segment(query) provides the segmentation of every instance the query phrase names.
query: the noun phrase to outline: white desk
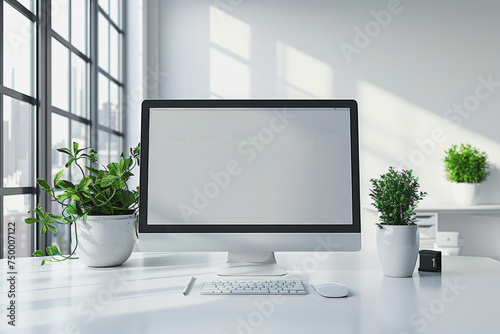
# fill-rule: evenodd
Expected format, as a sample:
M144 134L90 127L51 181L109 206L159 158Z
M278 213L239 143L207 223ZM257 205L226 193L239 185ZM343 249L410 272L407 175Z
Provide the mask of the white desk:
M349 287L349 297L339 299L321 298L311 287L307 296L208 296L199 294L203 281L216 278L215 272L226 256L221 253L176 253L170 254L148 253L136 253L121 267L98 269L87 268L78 260L39 267L40 259L28 258L17 259L18 270L16 328L7 325L6 306L8 301L6 280L7 264L5 260L0 261L2 275L0 295L1 314L0 333L74 333L173 333L213 333L222 334L245 333L371 333L500 333L499 309L500 295L500 262L485 258L463 257L443 257L443 274L420 275L416 270L412 278L396 279L383 276L375 253L277 253L278 262L286 269L297 274L306 284L324 280L333 280L344 283ZM183 297L182 292L191 275L195 275L197 280L189 295Z

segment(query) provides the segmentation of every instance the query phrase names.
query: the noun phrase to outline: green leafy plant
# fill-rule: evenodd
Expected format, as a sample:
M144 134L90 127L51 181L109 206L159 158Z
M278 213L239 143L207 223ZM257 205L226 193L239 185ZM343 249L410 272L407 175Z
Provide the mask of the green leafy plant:
M477 148L471 147L471 144L460 144L459 148L455 145L445 151L446 155L444 159L446 176L449 181L454 182L480 183L486 180L487 176L491 173L487 169L489 168L488 155L484 152L480 152Z
M394 167L389 167L389 171L385 174L381 175L379 179L371 179L372 187L369 194L373 201L372 205L381 213L379 217L381 224L392 225L413 225L416 219L414 210L417 208L419 201L425 197L428 193L418 191L419 187L418 178L414 176L412 170L403 170L402 172L396 171Z
M86 222L88 215L123 215L136 213L138 207L139 193L139 188L133 189L128 188L127 182L133 175L132 171L140 162L140 146L130 149L131 157L125 158L123 152L118 162L113 162L99 169L85 165L89 162L95 165L98 161L98 154L91 148L79 148L79 144L74 142L72 148L59 148L57 151L67 156L69 160L65 165L66 170L75 165L81 173L81 180L77 183L62 179L64 168L55 175L52 187L43 177L36 180L41 189L62 207L62 215L55 215L46 211L39 205L27 213L35 213L35 218L24 219L27 224L41 223L41 236L49 230L55 233L57 232L57 225L73 225L76 237L76 221L81 219ZM73 257L78 244L78 239L76 238L74 247L69 255L62 255L57 246L53 245L46 248L46 256L42 250L38 250L33 253L34 256L43 257L42 266L46 261L57 262L66 260Z

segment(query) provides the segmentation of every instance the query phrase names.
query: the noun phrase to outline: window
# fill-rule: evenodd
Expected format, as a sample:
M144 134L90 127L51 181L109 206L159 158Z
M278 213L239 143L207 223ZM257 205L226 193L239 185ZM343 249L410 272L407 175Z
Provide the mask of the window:
M98 27L99 36L98 47L99 52L98 61L98 135L99 150L98 151L101 162L106 164L112 161L116 161L121 153L123 145L123 136L122 132L123 128L122 120L123 110L123 75L122 73L123 55L122 3L116 0L99 0Z
M1 238L0 257L5 257L7 249L7 227L16 223L16 256L30 256L35 247L42 248L55 242L64 251L69 251L69 229L60 229L59 234L37 239L38 231L23 222L30 215L26 212L39 202L47 209L57 210L57 206L37 190L35 179L40 177L50 180L67 162L55 149L67 146L76 140L82 146L93 146L101 155L101 162L106 163L118 156L122 150L124 121L122 104L124 84L123 65L123 7L125 2L121 0L60 0L44 1L26 0L22 1L2 0L0 6L1 25L0 66L0 154L2 161L0 168L2 179L0 186L0 226ZM63 176L75 180L80 177L73 169Z
M0 47L0 124L0 154L2 162L0 169L2 180L0 184L0 227L1 237L0 257L4 257L8 252L8 232L15 230L16 250L16 256L31 256L32 249L31 245L32 235L30 226L24 224L24 219L28 217L27 211L34 205L36 190L35 186L36 156L35 142L36 138L36 109L37 101L36 52L35 48L37 36L35 28L37 17L27 6L30 2L24 0L23 4L13 1L2 1L0 12L3 23L0 27L0 33L2 40Z

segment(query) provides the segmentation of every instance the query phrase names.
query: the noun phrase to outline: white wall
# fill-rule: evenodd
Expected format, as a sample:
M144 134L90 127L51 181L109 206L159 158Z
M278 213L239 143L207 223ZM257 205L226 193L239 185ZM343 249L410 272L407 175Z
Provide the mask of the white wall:
M144 85L144 53L143 42L144 38L143 34L146 29L143 28L143 0L130 0L123 3L127 6L126 11L126 30L125 34L126 38L125 45L126 59L125 57L126 67L124 105L126 120L124 151L128 155L128 147L135 147L140 141L140 130L141 118L140 111L145 89ZM134 188L139 185L139 169L137 169L134 176L131 181L130 186Z
M450 185L443 177L443 151L453 143L467 142L488 152L493 169L489 180L482 185L480 201L484 203L500 203L500 132L498 128L500 121L500 69L499 64L500 46L498 42L500 2L493 0L400 1L370 0L361 1L297 0L222 0L158 1L145 2L145 34L147 90L145 96L149 98L278 97L354 98L359 102L360 122L360 154L362 203L369 206L369 179L380 175L391 165L413 169L420 178L422 190L429 192L426 203L452 203ZM471 233L477 234L476 226L486 226L489 230L480 246L468 245L466 254L491 256L500 259L500 249L492 247L500 233L500 218L492 216L476 221L472 217L454 216L465 239ZM374 250L374 224L376 217L373 213L363 212L363 234L364 250Z

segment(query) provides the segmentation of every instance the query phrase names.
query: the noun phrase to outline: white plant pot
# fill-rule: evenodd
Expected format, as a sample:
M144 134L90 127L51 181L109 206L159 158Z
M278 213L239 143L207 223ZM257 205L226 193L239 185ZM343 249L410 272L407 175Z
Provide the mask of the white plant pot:
M418 225L381 225L382 227L377 227L377 246L379 259L384 275L391 277L409 277L413 275L417 259L419 247L419 234Z
M129 258L134 248L136 241L136 215L116 215L114 216L88 216L86 223L82 220L76 221L77 227L78 244L76 252L79 258L89 267L108 267L121 265ZM72 228L72 239L74 243L74 228Z
M469 206L475 204L476 195L477 195L479 187L479 183L472 183L461 182L457 183L452 184L455 200L458 205Z

